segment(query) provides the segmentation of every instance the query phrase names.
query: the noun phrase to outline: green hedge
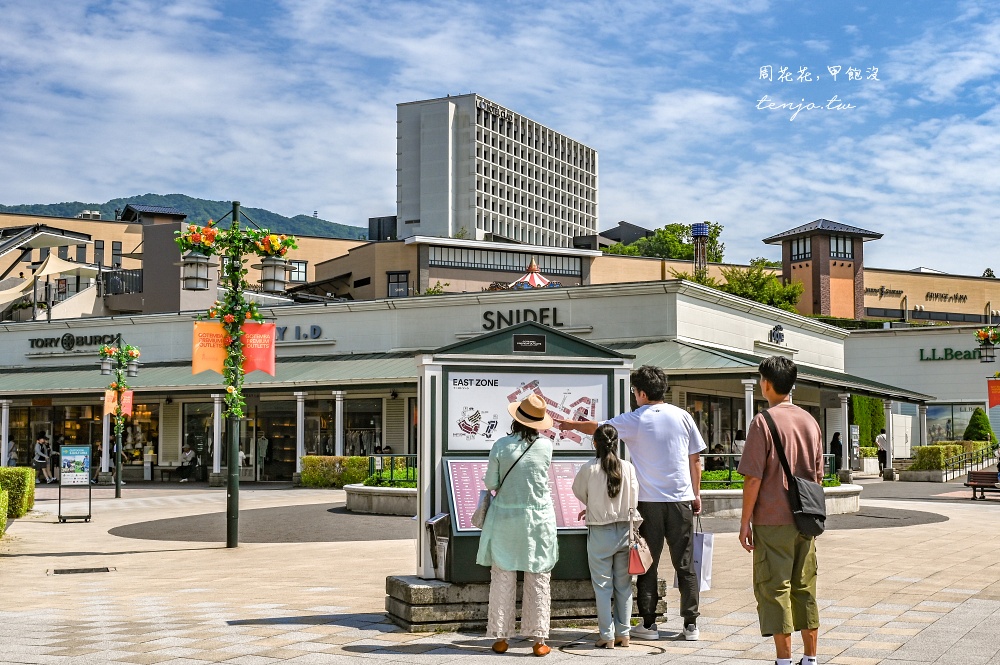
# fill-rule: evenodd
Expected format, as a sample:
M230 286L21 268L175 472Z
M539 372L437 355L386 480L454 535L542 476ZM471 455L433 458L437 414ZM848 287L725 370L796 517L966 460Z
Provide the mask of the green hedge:
M875 438L885 426L885 417L883 401L879 399L857 395L852 395L849 402L849 422L859 427L859 440L861 446L869 447L874 444ZM842 440L849 440L849 433L842 433Z
M742 489L744 476L734 471L732 474L732 483L720 482L729 479L729 472L725 470L722 471L703 471L702 475L701 490L707 490L730 489ZM822 485L825 487L837 487L842 484L837 476L824 477Z
M2 537L5 531L7 523L7 519L6 515L7 513L8 497L9 493L5 490L0 490L0 537Z
M0 467L0 489L8 491L8 499L7 508L5 513L7 517L16 518L22 517L33 508L35 497L35 487L34 483L35 475L34 469L26 467Z
M964 445L952 444L924 446L918 447L912 449L914 463L908 468L911 470L942 470L946 467L944 463L946 459L959 455L966 451Z
M395 475L391 482L388 472L383 472L383 475L373 474L364 480L363 484L366 486L383 487L416 488L417 484L415 475L411 474L410 479L404 479L404 476Z
M304 456L302 460L301 482L303 487L326 488L341 488L346 485L361 483L369 476L369 462L367 457L355 456L351 457L341 456Z
M877 458L878 448L876 447L860 447L859 450L860 457L865 458Z

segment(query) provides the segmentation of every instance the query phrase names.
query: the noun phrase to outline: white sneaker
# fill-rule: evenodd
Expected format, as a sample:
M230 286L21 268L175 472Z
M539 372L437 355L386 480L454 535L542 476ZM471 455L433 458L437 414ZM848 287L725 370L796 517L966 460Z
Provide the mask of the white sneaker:
M629 634L633 638L638 640L651 641L659 639L658 625L655 623L649 628L644 627L641 623L639 625L631 627Z
M188 482L188 479L184 478L185 479L182 479L178 482L185 483L183 482Z
M698 641L700 636L699 631L696 624L686 624L683 629L683 636L686 641Z

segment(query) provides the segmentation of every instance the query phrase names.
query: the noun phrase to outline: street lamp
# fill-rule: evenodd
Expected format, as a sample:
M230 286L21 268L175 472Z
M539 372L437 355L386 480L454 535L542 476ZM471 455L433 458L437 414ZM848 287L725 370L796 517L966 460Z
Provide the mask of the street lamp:
M289 249L298 248L294 236L272 234L266 229L262 229L240 210L240 203L233 200L229 229L221 229L210 220L203 228L191 223L178 232L176 241L182 253L182 279L185 290L208 290L208 257L218 255L223 258L220 269L220 283L225 295L207 312L207 318L220 320L224 330L223 342L226 352L222 373L226 388L225 403L229 432L227 474L227 548L238 547L240 422L244 415L245 403L243 388L245 378L243 324L248 321L260 323L263 319L255 303L246 301L245 293L249 286L245 278L245 257L252 255L262 257L268 267L267 280L261 283L262 289L271 292L284 292L284 276L288 263L284 258ZM254 228L241 228L241 217L247 220Z
M124 425L124 415L122 405L122 398L129 389L126 378L135 378L138 374L138 358L140 354L138 347L123 343L122 337L119 332L114 346L104 345L99 349L101 371L101 375L107 376L114 373L115 378L107 388L115 395L115 409L114 413L115 421L115 498L121 498L122 468L122 433Z

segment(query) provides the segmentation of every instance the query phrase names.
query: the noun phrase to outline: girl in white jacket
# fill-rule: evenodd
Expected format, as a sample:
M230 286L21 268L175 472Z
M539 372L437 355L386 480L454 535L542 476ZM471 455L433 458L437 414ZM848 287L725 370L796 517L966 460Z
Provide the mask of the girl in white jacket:
M595 643L598 648L628 647L633 599L629 566L629 519L631 513L636 524L642 521L637 512L638 484L634 467L631 463L620 459L617 454L620 444L617 431L613 426L606 424L598 427L592 439L598 457L584 465L574 480L573 492L586 507L585 513L588 530L588 560L596 599L600 639Z

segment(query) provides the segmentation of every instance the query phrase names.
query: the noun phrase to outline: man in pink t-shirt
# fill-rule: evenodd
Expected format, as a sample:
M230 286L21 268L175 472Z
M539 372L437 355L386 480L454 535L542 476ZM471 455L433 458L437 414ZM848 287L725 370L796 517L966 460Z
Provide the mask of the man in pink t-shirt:
M795 524L789 501L787 481L768 426L762 414L758 414L751 423L738 470L744 476L743 503L739 540L744 549L753 553L753 586L757 604L761 635L774 637L777 665L791 665L791 632L801 631L805 654L800 664L816 665L819 613L816 598L817 561L814 538L801 535ZM797 377L797 368L789 358L774 356L765 359L759 366L761 392L766 399L792 475L821 483L823 475L823 453L822 436L818 423L808 412L792 404L789 397Z

